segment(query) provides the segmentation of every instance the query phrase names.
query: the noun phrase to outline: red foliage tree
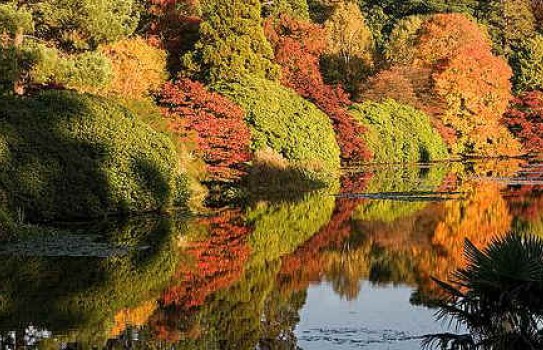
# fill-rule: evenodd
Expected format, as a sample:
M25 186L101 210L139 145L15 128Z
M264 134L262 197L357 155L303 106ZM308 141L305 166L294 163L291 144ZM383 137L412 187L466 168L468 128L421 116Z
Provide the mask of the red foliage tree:
M509 129L522 143L526 151L531 153L535 153L543 151L543 92L539 91L533 91L524 94L514 99L510 107L504 116L502 121Z
M201 155L207 165L210 181L231 181L238 180L245 172L245 164L250 158L250 146L251 138L250 131L244 121L244 111L238 106L226 98L216 93L208 91L203 84L186 79L179 79L178 81L166 83L162 91L160 102L167 110L167 114L171 117L173 130L183 137L188 139L192 136Z
M180 68L180 61L182 54L191 49L198 39L201 20L199 13L200 4L198 0L147 0L146 5L146 14L149 16L146 28L146 33L149 37L149 41L155 45L164 49L169 53L168 58L169 68L171 72L177 72Z
M353 163L371 159L371 153L366 146L361 136L365 131L363 127L356 122L352 116L348 114L346 108L352 103L341 87L335 87L325 84L321 74L319 60L326 47L326 34L323 28L317 25L304 22L284 16L277 19L269 19L265 25L265 33L275 50L275 61L282 66L282 84L292 89L305 98L311 101L330 117L337 135L337 140L342 152L342 159L344 163Z

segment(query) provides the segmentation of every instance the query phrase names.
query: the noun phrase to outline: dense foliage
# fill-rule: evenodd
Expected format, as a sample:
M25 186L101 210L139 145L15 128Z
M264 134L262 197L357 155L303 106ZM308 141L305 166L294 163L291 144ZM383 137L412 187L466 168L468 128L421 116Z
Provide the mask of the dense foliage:
M319 60L326 47L326 34L318 25L297 21L284 16L277 22L266 22L266 33L275 50L275 60L282 66L282 84L296 91L301 96L311 101L329 116L336 132L336 138L341 150L341 157L344 163L361 162L370 158L370 154L360 136L364 131L346 111L346 107L350 104L348 97L341 88L325 84L321 73Z
M390 62L400 62L401 66L393 66L370 81L361 95L378 99L399 96L400 101L411 104L430 113L436 120L432 123L439 128L443 137L451 143L451 153L472 156L518 155L521 147L499 123L501 116L505 111L511 97L511 83L512 71L505 60L492 54L491 40L481 27L464 15L458 14L438 14L429 17L419 25L416 20L408 26L415 27L411 29L399 28L393 40L404 41L412 45L408 50L397 54L388 53ZM399 90L385 88L388 83L400 83ZM392 49L398 46L398 42L392 42ZM403 95L400 90L405 87L407 94ZM449 136L451 128L454 133Z
M166 55L164 51L151 46L142 38L135 37L135 38L121 40L109 45L102 46L100 50L105 56L111 60L113 77L111 83L99 92L135 99L145 97L154 92L158 91L166 79Z
M213 92L208 91L203 84L186 79L181 79L175 82L165 84L161 94L160 103L166 108L171 120L171 127L177 135L187 141L196 143L196 149L206 163L209 180L219 181L238 180L245 173L246 163L250 158L249 150L251 139L250 131L244 122L244 113L242 109L225 97Z
M539 90L543 89L543 35L540 34L525 41L523 46L519 48L515 56L513 67L516 71L513 79L515 84L515 88L520 91Z
M286 15L300 19L305 20L309 20L309 8L307 0L277 0L271 1L261 0L262 4L263 11L266 17L271 16L276 17L274 16Z
M291 90L283 87L276 83L262 79L253 77L244 79L241 83L220 86L220 91L240 105L246 112L245 119L251 130L253 151L270 148L284 157L290 162L306 170L309 178L315 178L327 182L331 181L339 166L339 149L336 142L332 126L327 116L312 104L306 101Z
M352 93L356 91L356 87L359 81L364 78L372 71L373 65L373 40L371 32L366 26L365 19L358 6L353 2L339 2L334 8L333 12L324 24L328 40L325 54L322 58L323 68L327 82L335 84L339 83L344 86L346 90Z
M187 70L193 76L210 83L216 83L223 80L236 80L245 75L252 75L264 78L274 78L277 74L277 69L271 61L273 57L273 52L264 35L262 25L260 0L233 1L209 0L205 2L203 18L199 32L200 39L195 45L195 50L184 56L184 63Z
M532 91L524 94L514 99L503 119L504 123L509 129L522 143L526 151L533 153L538 153L543 151L543 93L539 91Z
M270 188L295 192L337 183L337 165L353 165L368 162L406 162L429 161L446 157L443 140L451 157L481 157L514 156L540 150L539 93L543 88L542 36L543 2L539 0L405 0L260 0L240 1L204 0L39 0L25 1L5 0L0 2L0 95L23 95L14 102L20 111L34 115L43 90L71 90L69 99L89 101L95 97L77 95L88 92L115 100L96 99L108 107L88 108L84 102L65 114L88 115L89 122L96 121L95 134L113 130L108 118L123 113L117 102L138 116L138 124L149 124L169 146L147 151L171 164L171 173L182 167L192 180L183 186L201 194L209 193L208 204L216 192L235 198L245 197L249 202L263 194L272 199ZM147 136L125 136L136 144L130 152L141 155L136 149ZM5 153L14 151L4 143L0 148ZM145 210L163 205L143 203ZM177 157L172 157L170 140L174 143ZM49 217L35 209L33 215ZM198 182L205 184L209 191L204 191ZM109 206L104 199L99 206Z
M395 162L428 162L447 158L447 148L437 132L432 128L429 117L425 114L407 105L403 105L391 100L380 103L368 102L360 105L354 104L349 111L366 127L367 131L364 136L366 142L374 154L373 160L380 163Z
M137 119L123 107L104 99L68 92L52 91L30 99L8 98L0 100L0 142L2 146L0 180L2 191L7 198L9 208L12 212L19 211L29 220L68 220L101 217L110 214L155 211L169 208L179 199L177 195L185 196L183 175L179 172L174 147L166 137L157 133Z

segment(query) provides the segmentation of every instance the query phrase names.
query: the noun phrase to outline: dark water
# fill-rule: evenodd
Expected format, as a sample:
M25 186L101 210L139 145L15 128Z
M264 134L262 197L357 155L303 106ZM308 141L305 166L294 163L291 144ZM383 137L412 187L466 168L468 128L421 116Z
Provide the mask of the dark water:
M347 170L336 189L302 195L297 200L253 203L247 208L224 209L202 217L148 217L71 228L69 235L40 235L0 246L0 329L2 349L27 346L48 349L74 348L285 349L419 349L422 335L452 330L449 324L435 322L433 305L440 292L430 278L447 279L451 271L463 264L462 252L465 237L480 247L509 231L543 233L543 163L515 160L415 166L389 166Z

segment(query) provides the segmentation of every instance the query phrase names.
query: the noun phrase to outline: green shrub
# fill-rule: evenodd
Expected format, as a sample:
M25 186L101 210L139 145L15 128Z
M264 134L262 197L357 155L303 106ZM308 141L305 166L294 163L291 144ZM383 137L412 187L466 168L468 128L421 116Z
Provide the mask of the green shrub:
M43 84L53 83L76 89L82 92L92 92L108 85L113 80L113 73L112 64L108 57L99 52L87 52L75 55L62 55L58 50L46 47L41 44L28 44L33 48L35 57L35 64L32 68L30 75L33 82Z
M133 116L126 108L106 99L64 91L49 91L32 98L7 98L0 100L0 144L8 145L0 160L0 189L5 191L11 211L22 211L29 220L70 220L91 218L114 214L154 211L169 208L176 200L177 194L186 191L177 187L179 173L174 146L167 137L156 132Z
M429 117L411 106L399 104L393 100L388 100L381 103L373 102L367 102L353 105L350 111L360 123L367 127L367 132L363 135L368 146L374 154L374 162L379 163L412 162L427 162L442 159L446 159L448 155L446 146L439 134L432 127Z
M524 41L522 48L513 54L512 63L515 73L515 74L513 79L516 91L521 91L538 90L543 89L543 35L537 35L534 37Z
M182 140L172 132L169 126L169 120L165 118L160 109L151 99L122 99L116 99L142 121L158 132L167 136L172 142L175 147L177 155L178 162L183 172L177 177L181 184L177 188L186 190L185 194L177 197L183 200L190 196L189 207L196 210L200 209L203 205L204 200L207 195L207 189L200 183L206 178L206 167L204 161L195 155L195 146Z
M218 87L221 92L230 97L246 111L246 120L251 129L253 140L253 150L256 151L270 148L289 161L293 166L305 170L308 179L329 184L333 181L340 165L340 152L331 123L328 117L315 106L292 91L268 80L252 77L248 77L238 84L224 84Z

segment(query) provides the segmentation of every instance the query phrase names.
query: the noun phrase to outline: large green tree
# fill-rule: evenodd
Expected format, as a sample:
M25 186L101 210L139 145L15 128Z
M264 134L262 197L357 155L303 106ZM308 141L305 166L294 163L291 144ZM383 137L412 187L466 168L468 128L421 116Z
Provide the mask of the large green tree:
M278 73L277 67L272 63L273 51L264 34L261 14L262 8L259 0L233 0L229 1L217 0L207 0L202 4L203 12L203 21L200 27L200 38L195 46L195 50L186 55L183 60L187 73L210 84L222 81L237 81L244 76L251 75L263 78L275 78Z
M0 2L0 32L6 34L0 42L0 72L2 72L1 84L3 92L11 84L13 93L22 94L26 85L30 83L39 84L57 84L83 88L106 84L111 80L111 64L107 58L96 50L99 45L115 41L133 33L139 21L139 6L136 0L39 0L17 1L10 0Z
M76 51L94 49L100 44L117 40L134 32L139 20L139 14L136 0L40 0L29 1L28 8L32 11L36 27L36 34L42 39L55 42L59 48L68 51Z
M523 45L524 41L532 37L536 34L536 21L532 7L531 0L479 0L479 4L476 15L480 22L486 25L494 43L494 49L497 53L509 56L513 54L516 49Z

